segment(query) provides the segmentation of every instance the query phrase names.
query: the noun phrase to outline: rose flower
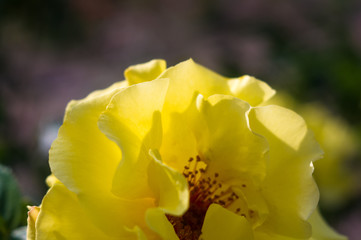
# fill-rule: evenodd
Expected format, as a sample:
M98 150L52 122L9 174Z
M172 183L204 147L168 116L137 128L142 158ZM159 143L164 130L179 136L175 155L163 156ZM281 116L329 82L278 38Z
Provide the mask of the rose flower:
M343 239L326 226L316 211L319 195L317 187L312 176L313 162L322 156L322 151L300 116L288 109L273 105L256 107L271 98L275 91L265 83L249 76L237 78L225 78L189 60L167 69L164 60L154 60L147 63L129 67L125 72L125 81L116 83L107 89L94 92L82 100L70 102L67 106L63 124L48 154L52 175L47 181L50 187L40 207L32 207L29 212L28 239L163 239L167 240L180 239L231 240L240 239L255 240L276 239Z

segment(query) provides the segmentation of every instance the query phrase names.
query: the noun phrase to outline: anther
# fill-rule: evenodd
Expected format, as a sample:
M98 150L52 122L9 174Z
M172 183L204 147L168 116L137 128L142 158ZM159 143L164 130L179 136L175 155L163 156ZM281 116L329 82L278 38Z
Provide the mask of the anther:
M188 183L190 196L189 203L189 209L181 217L175 216L167 215L168 220L171 222L180 240L191 239L199 239L205 215L209 206L213 203L219 204L225 208L232 209L236 214L243 213L240 215L246 217L247 213L251 218L254 214L254 211L241 212L241 208L236 208L238 204L234 207L230 207L239 197L229 186L225 186L220 183L218 178L220 173L207 174L207 168L203 162L201 163L201 159L198 154L195 159L191 157L184 168L183 173ZM246 185L242 183L241 187L246 187Z

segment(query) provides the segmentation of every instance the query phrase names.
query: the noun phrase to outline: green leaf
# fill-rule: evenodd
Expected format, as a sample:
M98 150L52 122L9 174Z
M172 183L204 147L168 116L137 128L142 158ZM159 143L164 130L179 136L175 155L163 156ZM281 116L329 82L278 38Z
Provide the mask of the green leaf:
M11 231L17 227L21 224L23 208L21 194L17 183L10 169L4 166L0 165L0 239L8 239Z

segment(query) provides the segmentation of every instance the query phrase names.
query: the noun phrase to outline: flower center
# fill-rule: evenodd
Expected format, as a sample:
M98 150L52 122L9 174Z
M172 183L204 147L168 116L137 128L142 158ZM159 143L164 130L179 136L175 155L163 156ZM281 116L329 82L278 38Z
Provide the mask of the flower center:
M198 240L202 233L201 231L204 219L209 206L213 203L216 203L226 208L230 206L235 200L239 199L239 196L237 195L228 187L223 186L218 180L219 174L215 172L213 176L206 176L206 166L198 155L196 159L190 158L187 165L184 168L183 174L186 178L188 183L190 195L189 208L182 216L177 216L167 215L168 219L172 224L176 233L180 240ZM234 211L237 213L241 210L238 208Z

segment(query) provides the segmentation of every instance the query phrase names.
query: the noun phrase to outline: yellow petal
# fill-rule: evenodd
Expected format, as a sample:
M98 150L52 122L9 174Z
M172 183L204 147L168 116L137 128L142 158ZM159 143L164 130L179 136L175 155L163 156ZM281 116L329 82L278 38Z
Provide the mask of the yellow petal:
M240 204L238 206L242 210L239 214L243 214L247 217L249 217L249 221L252 225L253 229L263 224L267 218L269 214L267 203L263 196L262 189L257 185L253 182L247 179L245 179L241 188L232 187L233 192L237 194L244 202L244 205ZM253 215L251 218L251 214Z
M199 132L200 136L198 138L199 151L208 165L207 169L210 173L219 172L219 178L224 181L240 179L239 176L252 177L254 181L260 182L264 177L266 168L266 164L268 145L265 139L255 134L249 129L248 124L247 114L250 108L249 104L237 98L224 95L214 95L199 105L201 116L205 121L204 129Z
M36 222L36 240L63 239L114 239L106 235L97 228L93 224L83 210L77 199L76 195L68 190L61 184L55 184L49 191L44 198L42 204L41 209ZM135 239L134 236L129 235L131 238Z
M315 169L314 176L320 191L320 203L324 208L333 209L338 208L343 204L347 202L356 192L354 188L357 186L355 175L347 166L347 161L352 159L357 149L357 142L354 138L354 133L343 120L339 117L330 113L325 106L323 106L316 102L305 104L298 103L288 94L284 92L278 92L276 96L266 103L269 104L274 104L283 106L294 109L304 118L308 126L314 133L316 139L325 153L324 158L314 163Z
M160 151L162 158L163 162L169 166L181 172L184 170L184 167L189 158L197 155L197 146L196 139L189 125L187 117L182 114L173 112L168 115L164 114L162 115L163 131L163 139Z
M117 83L104 90L94 92L84 99L77 101L72 101L68 104L65 115L63 124L59 130L58 137L53 143L49 152L49 163L53 174L72 191L76 193L83 192L94 192L101 194L104 192L110 192L113 174L121 157L120 151L116 144L110 140L98 129L97 122L100 115L105 109L113 95L123 89L124 82Z
M149 149L159 149L162 138L162 128L160 112L163 106L164 99L168 85L168 79L158 79L153 81L134 85L121 92L113 97L106 110L100 117L98 124L102 132L110 139L117 143L122 152L122 160L117 169L114 178L112 190L117 196L129 199L143 197L153 197L148 185L147 168L151 159L148 153Z
M172 225L168 220L164 213L165 212L158 208L152 208L154 209L149 209L146 213L146 221L149 227L161 237L161 239L168 240L177 240L179 239L176 234Z
M135 233L137 236L137 240L148 240L147 236L146 235L142 229L137 226L133 227L135 228L129 229L125 228L130 232Z
M264 196L269 206L270 215L262 227L262 230L269 231L282 235L299 238L306 238L311 236L311 228L306 221L309 216L314 210L317 204L319 196L317 187L312 177L313 167L311 162L321 157L323 153L307 128L303 119L295 113L287 109L276 106L266 106L252 109L250 113L250 126L253 131L266 137L270 146L270 159L268 165L266 177L262 186Z
M155 155L154 150L150 152L154 160L150 163L148 171L149 179L149 184L152 190L156 197L157 202L156 205L160 208L166 213L178 216L182 215L188 208L189 202L189 196L188 185L186 180L184 176L180 173L163 164L160 159Z
M254 238L258 240L300 240L300 238L296 238L290 237L279 235L272 233L268 232L268 233L256 231L254 233ZM302 238L302 240L312 240L309 238Z
M164 107L165 111L183 112L190 104L193 98L194 92L198 92L207 97L216 93L223 94L230 94L229 88L227 84L227 79L204 67L195 63L192 58L166 70L158 78L170 78L170 83L166 99L166 102Z
M341 235L336 232L325 222L320 213L318 209L317 208L311 216L310 215L309 221L312 226L312 236L311 240L347 240L347 237Z
M234 79L230 79L228 82L230 89L233 95L248 102L251 106L256 106L268 100L275 94L275 90L272 89L268 84L253 77L246 75L239 78Z
M155 235L148 227L145 221L145 216L147 209L155 207L154 200L149 198L130 200L122 199L112 195L89 195L81 194L78 198L80 203L89 218L96 226L108 235L118 239L129 235L129 229L132 229L137 226L150 238ZM130 231L133 234L139 234L138 232Z
M208 209L205 217L202 229L202 234L201 239L208 240L218 240L222 239L233 240L245 239L250 240L254 239L253 235L253 231L251 227L246 218L238 215L224 208L217 204L212 204Z
M115 84L107 89L90 94L87 98L79 101L73 101L68 105L63 125L59 131L58 137L53 144L50 153L50 164L54 175L72 191L78 195L79 206L82 206L88 217L104 232L111 236L120 237L124 235L124 230L118 227L122 225L132 228L138 224L141 228L146 227L144 218L146 209L150 207L154 207L153 203L150 199L131 202L117 198L111 194L111 190L115 171L121 159L121 153L119 147L99 130L97 123L100 115L106 108L109 103L111 98L117 93L123 91L124 82Z
M309 222L312 226L312 237L307 239L312 240L347 240L348 238L339 234L332 229L324 220L320 214L319 210L317 208L312 214L308 220ZM255 232L255 238L258 240L294 240L294 238L287 237L278 235L263 233L265 232L257 232L259 231Z
M153 80L157 78L166 68L166 61L165 61L161 59L157 59L141 64L134 65L127 68L124 73L125 77L129 84L130 85Z
M46 179L46 183L48 187L51 187L55 184L61 182L53 175L55 174L53 174L49 175Z
M35 226L36 222L40 209L40 207L33 206L31 207L27 207L29 208L27 222L27 240L36 240L36 231Z
M315 179L320 190L321 197L320 202L322 206L332 209L340 207L344 204L358 191L354 190L357 188L359 180L355 176L358 174L349 167L350 160L357 150L357 141L355 138L354 133L342 119L328 112L323 105L313 104L311 105L305 105L299 108L302 115L310 127L314 132L317 140L325 152L324 158L319 161L315 162Z
M268 99L276 92L267 85L267 84L252 77L246 76L235 79L226 78L196 63L191 59L165 70L158 78L167 78L171 79L171 83L167 97L165 109L171 109L174 111L183 112L191 102L194 92L198 92L206 98L214 94L219 94L232 95L250 103L252 105L257 105Z
M122 89L126 88L129 86L128 82L123 80L123 81L116 82L114 83L110 86L104 89L94 91L89 94L86 98L79 101L80 102L83 100L88 99L101 97L109 94L113 94L112 92L116 90L117 91L121 90ZM75 102L79 102L77 101L72 101ZM67 115L67 112L66 113Z

